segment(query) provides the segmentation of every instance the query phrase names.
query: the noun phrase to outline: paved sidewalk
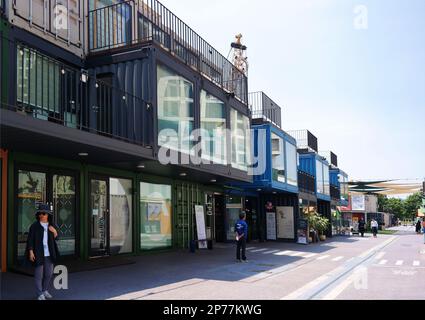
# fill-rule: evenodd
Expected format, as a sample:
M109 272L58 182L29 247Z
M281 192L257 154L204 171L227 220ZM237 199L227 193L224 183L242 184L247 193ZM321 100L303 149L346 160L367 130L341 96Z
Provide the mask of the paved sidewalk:
M379 238L337 237L323 243L306 246L296 244L278 243L252 243L248 245L248 254L249 263L235 263L235 247L231 244L217 244L212 251L198 251L194 254L187 251L176 251L135 257L135 264L85 272L73 273L69 274L69 289L52 292L57 300L152 299L230 299L238 297L242 299L278 299L301 285L305 281L318 276L329 269L385 241L389 237L383 236ZM7 272L1 279L2 299L34 299L33 278ZM274 278L288 273L292 275L281 284L274 286ZM304 266L309 273L295 271Z

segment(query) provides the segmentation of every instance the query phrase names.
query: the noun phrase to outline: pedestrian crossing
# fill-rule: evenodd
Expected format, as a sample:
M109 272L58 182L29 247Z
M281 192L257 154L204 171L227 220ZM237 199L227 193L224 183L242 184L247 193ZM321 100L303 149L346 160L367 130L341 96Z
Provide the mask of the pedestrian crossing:
M320 253L308 252L292 250L282 250L266 248L251 247L247 248L247 252L256 253L264 255L277 256L284 256L305 259L311 259L319 261L343 262L347 263L351 262L356 257L347 257L340 255L334 255L327 253ZM373 257L374 261L374 265L378 266L387 267L414 267L416 268L425 267L425 262L417 260L411 261L407 261L398 259L390 260L388 258L384 259L386 252L380 252Z

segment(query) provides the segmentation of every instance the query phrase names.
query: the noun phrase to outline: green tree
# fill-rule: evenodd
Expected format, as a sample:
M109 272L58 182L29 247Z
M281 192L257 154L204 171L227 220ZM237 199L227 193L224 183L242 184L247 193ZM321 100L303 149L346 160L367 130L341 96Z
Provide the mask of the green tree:
M403 203L404 211L404 215L406 219L415 219L418 210L421 206L423 197L421 193L419 192L409 196Z
M388 198L386 202L386 206L384 211L386 211L393 214L398 218L402 221L405 217L405 209L403 205L403 200L396 198Z

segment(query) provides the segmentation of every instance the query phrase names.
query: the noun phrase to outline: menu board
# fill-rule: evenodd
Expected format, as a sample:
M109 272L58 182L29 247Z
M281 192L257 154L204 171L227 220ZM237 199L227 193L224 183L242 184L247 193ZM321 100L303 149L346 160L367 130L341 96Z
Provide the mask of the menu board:
M197 228L198 241L199 245L199 249L207 249L208 247L206 233L205 222L204 207L202 206L195 206L195 212Z
M268 212L266 213L267 229L267 240L277 240L276 229L276 213L274 212Z
M298 222L297 235L298 241L296 241L300 244L304 244L307 245L308 243L308 221L304 219L300 219Z

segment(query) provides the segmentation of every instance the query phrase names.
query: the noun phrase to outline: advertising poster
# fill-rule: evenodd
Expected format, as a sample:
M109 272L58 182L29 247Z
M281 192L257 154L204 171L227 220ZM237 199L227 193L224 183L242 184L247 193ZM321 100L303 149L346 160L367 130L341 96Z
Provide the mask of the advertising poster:
M195 212L197 228L197 236L199 245L199 249L207 249L208 247L206 233L205 222L204 207L202 206L195 206Z
M280 239L294 239L295 237L294 226L294 208L292 207L278 207L276 208L277 214L277 237Z
M308 243L308 224L307 220L303 219L300 219L298 223L297 233L298 243L298 244L302 244L307 245Z
M274 212L268 212L266 213L267 227L267 240L277 240L276 229L276 213Z
M355 211L365 211L365 196L363 195L352 195L351 199L352 203L352 210Z

